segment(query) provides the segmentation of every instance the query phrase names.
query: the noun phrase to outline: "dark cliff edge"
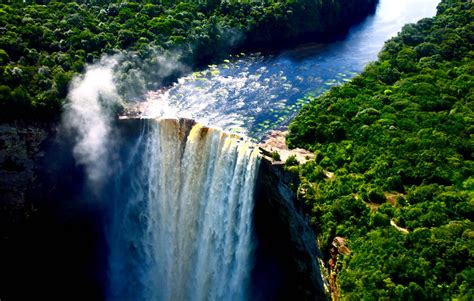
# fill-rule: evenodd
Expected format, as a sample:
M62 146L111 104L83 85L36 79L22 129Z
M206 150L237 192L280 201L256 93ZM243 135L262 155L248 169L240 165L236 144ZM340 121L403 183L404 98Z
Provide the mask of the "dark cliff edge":
M265 290L266 300L327 300L325 293L322 277L317 258L322 256L316 244L316 237L302 208L297 199L295 190L298 186L298 176L284 170L283 164L277 163L272 163L271 159L263 156L260 165L256 188L254 220L258 244L256 255L256 263L253 273L258 289ZM253 294L258 297L258 291Z

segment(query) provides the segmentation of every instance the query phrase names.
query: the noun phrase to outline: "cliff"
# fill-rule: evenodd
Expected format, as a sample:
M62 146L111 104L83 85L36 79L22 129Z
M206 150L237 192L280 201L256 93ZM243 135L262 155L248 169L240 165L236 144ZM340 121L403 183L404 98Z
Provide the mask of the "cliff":
M298 184L298 176L289 172L285 171L281 162L274 162L269 158L264 156L261 161L257 184L255 209L254 213L255 224L259 245L257 257L256 271L263 270L267 273L273 273L274 288L272 300L326 300L321 272L317 260L321 255L316 244L316 237L303 210L301 203L297 200L296 191Z
M43 155L44 157L44 152L41 148L41 144L46 140L50 133L49 129L39 125L33 126L23 126L4 124L0 126L0 213L2 217L0 220L0 229L2 239L7 239L10 224L24 222L35 209L27 202L27 193L28 189L35 178L35 171L36 164Z
M0 299L5 300L26 300L40 298L52 300L103 300L103 281L105 277L101 260L106 251L100 228L99 208L91 206L81 201L84 195L82 186L84 177L83 169L75 164L72 154L72 140L58 136L55 124L17 124L0 124L0 280Z

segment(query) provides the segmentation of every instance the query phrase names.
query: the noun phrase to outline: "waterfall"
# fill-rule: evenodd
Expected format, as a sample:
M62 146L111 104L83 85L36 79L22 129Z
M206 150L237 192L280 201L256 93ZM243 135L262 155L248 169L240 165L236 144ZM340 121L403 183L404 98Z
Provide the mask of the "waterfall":
M127 149L122 151L122 159L112 187L114 202L108 235L110 252L109 267L109 300L247 300L250 272L252 268L253 236L252 218L254 191L259 160L259 152L251 143L235 135L199 125L184 119L169 119L155 120L143 120L142 133L132 141Z

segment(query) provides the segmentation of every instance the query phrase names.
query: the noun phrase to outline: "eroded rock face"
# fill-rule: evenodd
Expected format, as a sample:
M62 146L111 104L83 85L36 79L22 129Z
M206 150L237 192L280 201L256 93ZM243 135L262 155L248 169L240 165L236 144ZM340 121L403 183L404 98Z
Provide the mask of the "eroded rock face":
M41 143L47 138L49 133L45 128L31 126L19 127L6 124L0 126L0 202L15 202L22 203L26 200L24 192L28 182L32 181L34 176L33 171L35 163L39 157L44 156L44 152L40 148Z
M50 129L40 126L26 125L22 126L7 124L2 124L0 127L0 224L0 230L3 238L8 235L9 227L15 223L20 223L27 219L34 211L32 205L27 203L26 196L28 190L36 178L35 169L40 158L44 156L44 151L41 147L42 143L48 138L51 133Z
M255 224L259 245L257 249L257 256L254 277L266 279L267 283L259 283L259 287L268 288L268 300L326 300L322 278L317 259L321 256L316 244L316 237L302 208L296 197L296 190L298 186L298 177L292 173L286 172L281 164L273 164L271 160L264 157L261 162L257 183L256 200L254 215ZM267 278L261 276L260 273L265 274ZM273 273L272 278L267 273Z
M99 230L100 217L96 208L92 209L79 202L84 181L82 168L76 165L72 155L72 142L67 139L60 141L57 136L56 124L1 124L0 129L0 289L0 298L7 300L29 300L36 299L59 300L103 300L102 274L103 267L98 252L105 247Z

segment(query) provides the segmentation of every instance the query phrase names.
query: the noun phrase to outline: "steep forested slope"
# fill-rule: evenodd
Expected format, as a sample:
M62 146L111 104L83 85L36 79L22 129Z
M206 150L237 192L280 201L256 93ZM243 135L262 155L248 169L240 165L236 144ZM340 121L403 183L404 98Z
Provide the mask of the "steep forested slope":
M398 36L387 42L377 61L368 66L362 74L343 86L334 88L328 93L311 101L292 122L287 142L294 147L304 147L317 153L316 159L300 168L302 183L300 189L311 212L313 223L319 233L321 247L328 253L335 236L344 237L350 251L338 257L338 283L344 299L359 300L393 299L400 300L436 300L456 298L471 301L474 297L474 268L473 264L474 238L473 216L474 210L473 146L474 114L473 75L474 67L473 53L474 4L468 0L443 0L439 6L437 17L406 25Z
M329 33L343 30L375 8L376 0L331 0L233 1L200 1L194 0L172 1L54 1L3 1L10 4L0 4L0 119L47 119L56 118L67 93L69 83L73 75L83 70L85 63L95 62L103 53L113 54L125 48L136 51L134 58L142 64L156 66L145 72L150 75L150 81L158 81L160 74L151 71L158 69L156 57L167 50L177 52L180 62L191 67L220 59L234 50L247 49L261 49L280 46L292 41L320 39Z

